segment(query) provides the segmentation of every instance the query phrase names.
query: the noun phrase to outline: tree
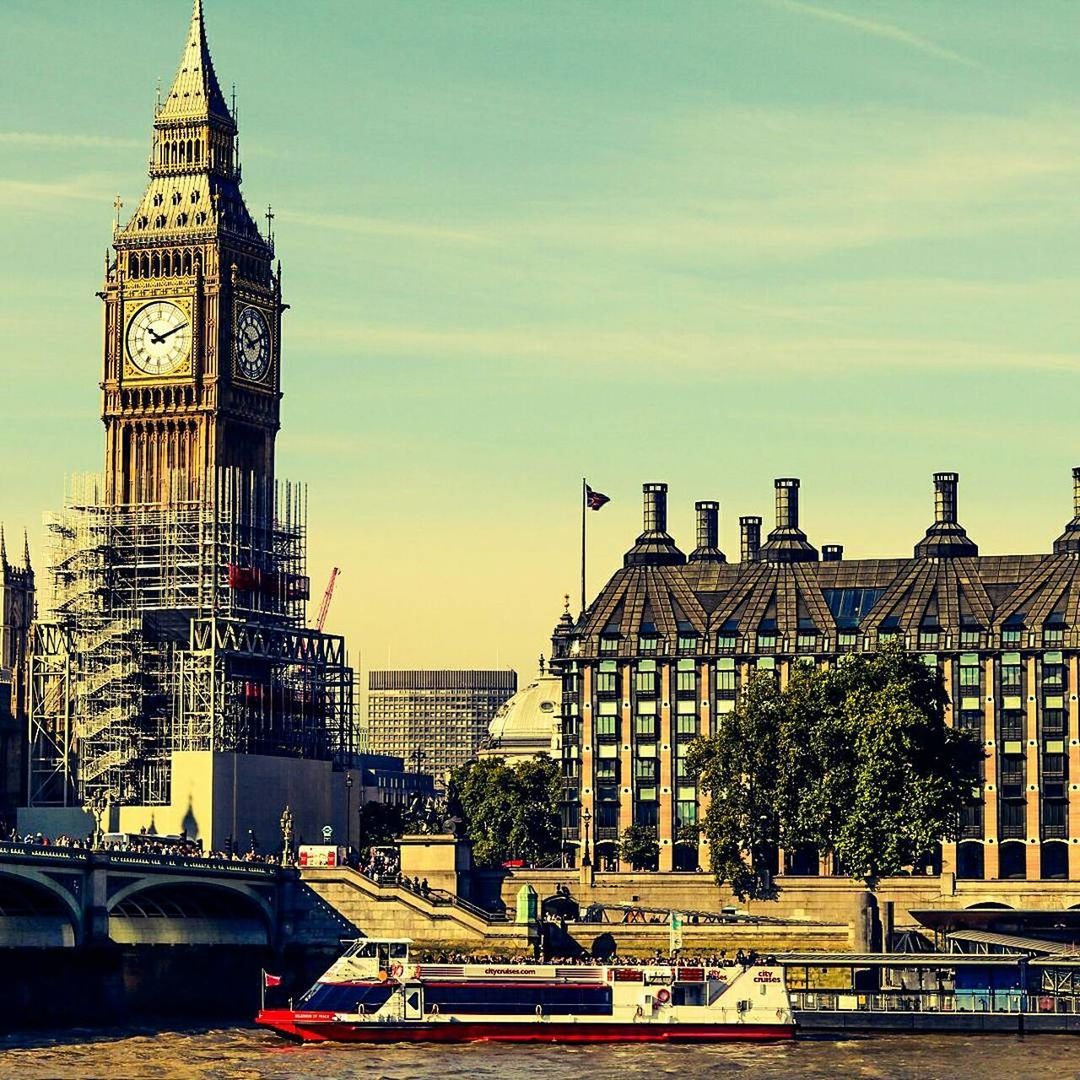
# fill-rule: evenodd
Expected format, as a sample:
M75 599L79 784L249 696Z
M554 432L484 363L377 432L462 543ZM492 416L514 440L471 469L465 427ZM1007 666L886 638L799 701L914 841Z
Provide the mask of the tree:
M452 774L448 791L450 809L463 819L465 835L473 842L473 856L479 866L496 866L510 859L520 859L532 865L557 856L561 846L561 825L559 813L562 779L558 766L548 758L542 757L510 766L496 759L485 759L467 763Z
M656 870L659 853L659 845L655 829L642 825L631 825L623 832L621 840L621 854L623 859L631 864L633 870Z
M944 714L948 699L940 674L896 644L868 656L854 656L825 671L810 665L798 665L782 692L770 675L753 678L737 707L710 739L695 742L689 764L712 801L703 821L713 873L742 897L770 895L767 867L774 848L810 845L834 854L846 872L874 887L879 877L906 872L943 840L958 839L961 811L980 785L982 751L975 736L946 726Z
M374 801L362 803L359 813L359 842L361 847L386 845L394 842L405 830L405 816L401 806Z

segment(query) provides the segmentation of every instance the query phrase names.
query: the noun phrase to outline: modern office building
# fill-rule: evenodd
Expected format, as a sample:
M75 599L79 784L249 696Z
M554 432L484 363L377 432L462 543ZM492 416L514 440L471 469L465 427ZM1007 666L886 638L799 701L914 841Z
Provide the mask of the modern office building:
M253 827L264 837L276 832L284 803L293 807L298 832L313 836L330 811L331 769L353 751L353 678L342 638L308 626L306 489L276 478L274 448L280 421L283 304L281 268L269 227L261 232L242 197L237 124L216 77L204 26L201 0L196 0L175 80L155 110L146 189L125 222L119 201L102 291L104 333L100 411L105 429L104 473L70 485L65 507L48 521L52 543L42 601L47 613L34 627L29 664L28 818L47 831L80 831L91 808L107 828L197 833L212 847Z
M951 700L947 722L977 733L987 752L980 796L965 812L960 843L946 844L933 861L967 879L1080 877L1080 469L1073 469L1073 516L1046 554L981 556L957 518L957 474L936 473L934 520L909 557L849 561L838 544L815 548L799 526L799 480L775 480L776 525L762 543L759 517L742 517L740 561L729 563L718 545L718 502L697 502L697 547L686 556L667 532L667 485L644 484L644 528L617 570L579 620L556 629L552 661L563 677L564 838L568 860L579 858L588 811L589 842L600 865L616 866L618 839L631 823L655 827L660 840L660 870L704 866L707 853L689 830L704 812L703 800L685 766L688 744L722 723L751 674L767 672L784 684L795 663L832 664L840 657L897 638L940 670ZM791 873L826 873L830 867L826 852L780 852L781 869Z
M475 757L488 734L489 725L498 710L517 690L517 674L511 670L383 670L369 672L368 699L368 734L371 752L401 757L417 771L432 773L441 784L450 771Z

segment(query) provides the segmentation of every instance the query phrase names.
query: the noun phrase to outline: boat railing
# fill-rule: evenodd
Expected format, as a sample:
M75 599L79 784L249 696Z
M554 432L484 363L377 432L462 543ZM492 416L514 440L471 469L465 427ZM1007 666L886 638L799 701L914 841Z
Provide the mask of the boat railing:
M970 990L919 991L898 990L885 992L817 991L790 991L792 1006L796 1011L844 1012L964 1013L1043 1013L1080 1014L1080 996L1042 994L1011 989L988 990Z

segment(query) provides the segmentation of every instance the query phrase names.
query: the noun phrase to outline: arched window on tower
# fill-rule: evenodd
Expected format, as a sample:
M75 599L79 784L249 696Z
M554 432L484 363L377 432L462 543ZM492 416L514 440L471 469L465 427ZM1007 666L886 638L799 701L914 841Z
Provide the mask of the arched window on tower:
M151 276L156 278L160 276L160 262L158 254L154 253L151 258Z
M128 267L128 271L129 277L138 279L139 275L139 268L138 257L133 253L129 254Z
M183 255L182 270L183 274L188 275L192 274L192 268L191 251L185 251Z
M197 139L194 144L195 158L195 163L200 163L202 158L202 139Z
M150 263L147 255L143 254L141 258L141 271L140 275L143 279L149 277L150 273Z

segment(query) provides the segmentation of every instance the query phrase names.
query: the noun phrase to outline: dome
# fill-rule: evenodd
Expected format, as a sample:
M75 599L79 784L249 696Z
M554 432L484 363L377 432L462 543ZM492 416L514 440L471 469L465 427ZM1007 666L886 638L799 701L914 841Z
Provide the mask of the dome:
M518 760L535 757L541 754L552 755L556 748L562 688L560 675L543 673L523 687L501 706L489 725L489 732L479 756Z

